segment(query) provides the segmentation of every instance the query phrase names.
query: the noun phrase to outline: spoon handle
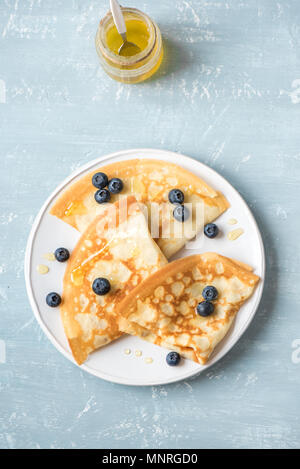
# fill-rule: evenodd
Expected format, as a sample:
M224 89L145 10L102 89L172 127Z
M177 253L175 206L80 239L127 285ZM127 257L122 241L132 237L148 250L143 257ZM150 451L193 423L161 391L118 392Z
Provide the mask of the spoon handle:
M110 0L110 7L115 25L117 29L117 30L122 37L125 42L126 39L126 27L124 17L120 6L117 0Z

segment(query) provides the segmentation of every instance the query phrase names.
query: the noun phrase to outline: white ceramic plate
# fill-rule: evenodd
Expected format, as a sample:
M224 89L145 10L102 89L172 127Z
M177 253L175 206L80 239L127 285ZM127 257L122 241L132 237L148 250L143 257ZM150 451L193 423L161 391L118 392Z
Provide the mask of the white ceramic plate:
M63 246L72 251L80 235L74 228L49 214L49 208L66 187L83 174L106 164L127 159L140 158L151 158L175 162L201 177L216 189L222 191L232 206L216 221L223 234L212 240L202 236L197 249L183 249L176 257L182 257L200 252L214 251L247 263L253 267L255 273L261 277L261 281L253 296L243 305L230 331L216 349L206 365L202 366L186 359L178 367L169 367L165 362L166 350L135 337L125 336L92 354L81 368L96 376L113 382L131 385L156 385L170 383L191 377L201 372L220 360L235 344L249 325L258 307L263 289L265 264L264 249L260 233L254 218L241 196L223 177L207 166L195 160L177 153L152 149L136 149L119 152L102 157L87 164L66 179L53 193L42 207L33 225L28 241L25 259L25 276L28 296L36 318L44 332L58 350L67 358L74 363L59 316L59 309L50 309L45 302L46 294L51 291L61 292L65 264L48 261L43 258L45 253L52 252L58 247ZM227 240L227 232L241 226L245 232L241 237L234 241ZM48 274L42 275L37 272L37 264L47 264L50 270ZM228 225L229 218L238 219L238 224L233 226ZM145 357L151 357L154 361L149 365L145 361ZM142 351L142 357L135 356L136 350ZM123 352L130 348L131 354L127 355Z

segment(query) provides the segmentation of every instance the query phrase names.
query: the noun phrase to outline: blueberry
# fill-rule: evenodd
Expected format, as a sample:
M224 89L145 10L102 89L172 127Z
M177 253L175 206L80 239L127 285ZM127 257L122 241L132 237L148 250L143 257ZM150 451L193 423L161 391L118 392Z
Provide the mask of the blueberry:
M108 293L110 291L111 287L110 282L105 278L99 278L95 279L92 285L92 288L95 294L98 295L104 295Z
M109 201L110 199L110 192L106 189L99 189L99 190L95 192L94 197L97 203L101 204Z
M117 178L113 178L109 181L108 185L108 189L112 194L116 194L121 192L123 188L123 183L121 179Z
M169 352L166 357L166 361L169 366L174 366L178 365L181 359L181 358L180 354L174 351L170 352Z
M168 196L170 203L175 204L183 204L184 200L184 196L183 192L179 189L173 189L169 192Z
M203 298L208 301L211 301L216 299L218 295L218 293L217 289L213 286L207 286L203 289L202 294Z
M197 304L196 310L197 314L204 317L208 316L212 314L214 310L214 306L211 302L207 301L203 301Z
M101 189L105 188L107 186L108 182L108 178L106 174L101 172L97 172L99 173L95 173L92 178L92 183L96 188Z
M177 205L174 210L173 213L174 218L178 221L181 222L183 222L187 220L188 219L190 215L190 211L189 210L186 206L182 205Z
M218 226L212 223L208 223L210 224L206 224L204 228L204 232L207 237L213 239L211 238L215 238L218 235L219 231L219 230Z
M54 292L50 292L46 297L46 302L48 306L52 307L56 307L60 305L61 301L61 297L58 293Z
M64 262L68 260L70 256L69 252L66 248L60 247L62 248L57 248L54 253L56 260L60 262Z

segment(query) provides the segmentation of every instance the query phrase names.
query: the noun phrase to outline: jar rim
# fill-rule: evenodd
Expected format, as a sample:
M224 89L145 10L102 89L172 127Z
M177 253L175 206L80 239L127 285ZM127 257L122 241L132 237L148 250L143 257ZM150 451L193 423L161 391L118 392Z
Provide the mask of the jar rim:
M157 39L157 34L155 25L148 15L139 10L135 8L121 7L124 12L132 13L141 18L146 23L149 30L150 38L153 36L146 48L137 54L133 56L127 57L121 56L117 54L110 50L106 43L105 34L107 30L106 27L111 21L113 24L113 19L111 11L108 11L106 15L102 18L99 24L96 36L96 43L98 39L103 56L113 63L117 65L134 67L134 65L139 63L140 61L144 61L152 52L155 46ZM131 70L127 70L128 73Z

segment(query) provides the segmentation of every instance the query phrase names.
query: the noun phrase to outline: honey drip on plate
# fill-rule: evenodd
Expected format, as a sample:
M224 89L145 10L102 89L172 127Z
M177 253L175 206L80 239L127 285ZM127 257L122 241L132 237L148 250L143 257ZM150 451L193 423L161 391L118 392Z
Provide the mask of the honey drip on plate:
M244 233L244 230L241 228L237 228L239 229L236 229L228 233L228 239L232 241L237 239L239 237Z
M49 272L49 268L46 265L40 264L37 266L37 270L39 274L43 275Z
M153 359L151 357L147 357L146 359L145 357L145 363L148 364L152 364L153 363Z

